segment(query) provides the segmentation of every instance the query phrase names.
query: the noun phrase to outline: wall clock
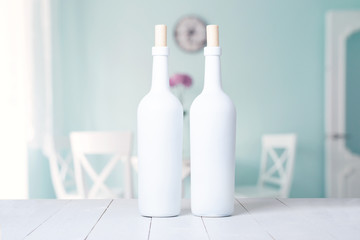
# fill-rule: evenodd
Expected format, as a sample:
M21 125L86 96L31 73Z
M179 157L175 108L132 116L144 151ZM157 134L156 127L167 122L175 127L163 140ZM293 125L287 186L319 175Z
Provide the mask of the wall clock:
M206 44L206 25L204 21L197 17L193 16L186 16L179 20L175 28L175 37L176 41L180 48L186 51L191 52L195 52L200 50L204 48Z

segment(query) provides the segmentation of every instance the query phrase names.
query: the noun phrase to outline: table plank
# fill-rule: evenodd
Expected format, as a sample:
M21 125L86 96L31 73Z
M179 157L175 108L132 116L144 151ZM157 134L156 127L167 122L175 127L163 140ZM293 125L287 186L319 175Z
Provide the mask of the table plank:
M358 240L360 235L360 199L278 199L294 211L301 215L310 223L318 228L321 232L327 232L335 239L339 239Z
M137 206L137 201L131 200L122 200L118 199L113 202L91 232L88 237L89 240L94 239L105 239L109 240L114 239L147 239L148 237L151 219L151 218L144 217L140 216Z
M258 199L238 198L239 202L248 210L251 215L274 239L279 240L285 239L283 240L293 239L291 240L316 239L320 240L329 239L335 239L329 233L320 231L317 227L310 224L302 215L297 212L292 210L276 199L262 198L264 199Z
M26 239L85 239L95 225L109 206L113 200L73 200L68 204L66 205L58 212L25 238Z
M182 200L182 211L179 217L165 218L152 218L150 233L150 239L160 240L165 239L165 240L172 239L170 240L182 239L195 239L197 240L208 239L207 233L201 218L192 215L190 209L190 200Z
M59 200L55 201L43 200L0 200L0 233L1 231L0 239L22 239L44 223L71 201L67 200Z
M271 240L272 238L250 215L239 203L240 202L235 201L235 206L233 215L229 217L219 218L207 218L203 217L203 220L210 238L215 240L220 239L228 240L232 239L236 240L241 239Z

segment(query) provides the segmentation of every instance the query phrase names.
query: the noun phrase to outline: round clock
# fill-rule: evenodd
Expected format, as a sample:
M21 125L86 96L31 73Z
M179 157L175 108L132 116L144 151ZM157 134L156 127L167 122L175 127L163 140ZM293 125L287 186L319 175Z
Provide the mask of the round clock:
M191 52L195 52L205 47L206 41L206 25L204 21L197 17L191 16L187 16L181 19L180 19L175 28L175 38L177 43L183 50Z

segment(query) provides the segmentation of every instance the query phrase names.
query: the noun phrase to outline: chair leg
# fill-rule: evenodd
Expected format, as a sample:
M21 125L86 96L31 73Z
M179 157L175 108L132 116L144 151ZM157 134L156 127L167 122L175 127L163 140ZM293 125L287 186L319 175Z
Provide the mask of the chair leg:
M129 199L133 198L132 185L132 174L130 158L127 158L124 165L125 169L125 183L124 181L125 186L124 197L125 199Z

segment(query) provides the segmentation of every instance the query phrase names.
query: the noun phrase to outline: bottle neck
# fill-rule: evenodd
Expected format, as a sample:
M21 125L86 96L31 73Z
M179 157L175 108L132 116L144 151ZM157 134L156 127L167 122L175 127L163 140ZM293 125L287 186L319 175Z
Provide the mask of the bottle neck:
M221 74L220 57L221 51L220 47L206 47L204 51L205 59L205 66L204 87L204 91L213 91L220 90L222 89L221 80Z
M153 62L152 77L152 81L151 90L154 91L168 90L169 88L168 66L168 48L166 47L153 47Z

